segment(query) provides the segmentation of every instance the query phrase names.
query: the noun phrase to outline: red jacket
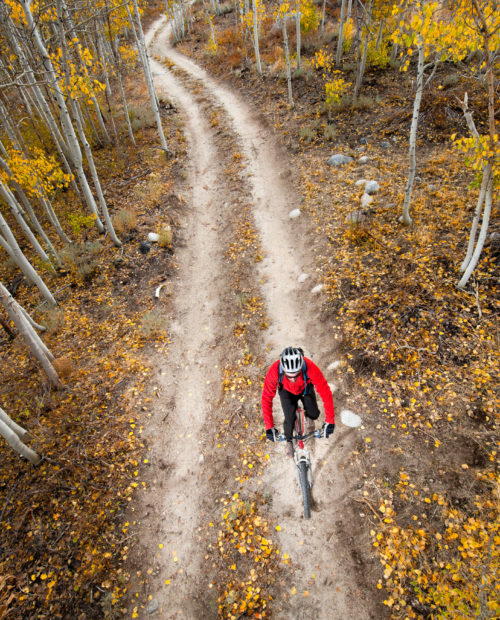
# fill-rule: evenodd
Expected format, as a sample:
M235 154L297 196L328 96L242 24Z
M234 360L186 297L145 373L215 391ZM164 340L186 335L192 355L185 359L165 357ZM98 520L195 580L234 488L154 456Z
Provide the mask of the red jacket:
M306 370L307 384L312 383L317 391L323 402L325 414L325 422L334 424L335 418L332 393L326 380L319 368L309 358L304 358L306 365ZM262 396L262 409L264 420L266 430L273 428L274 424L272 410L272 403L277 391L279 380L279 360L272 364L265 378ZM288 391L294 394L303 394L305 385L302 372L297 378L295 382L290 381L284 373L282 379L283 388Z

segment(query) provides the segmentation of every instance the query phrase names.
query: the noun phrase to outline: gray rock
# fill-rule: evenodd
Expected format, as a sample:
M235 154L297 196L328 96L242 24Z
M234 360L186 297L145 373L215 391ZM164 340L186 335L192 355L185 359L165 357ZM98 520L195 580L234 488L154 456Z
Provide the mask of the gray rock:
M369 142L367 138L363 137L362 137L357 141L362 145L367 145Z
M366 182L365 189L365 193L370 194L370 195L376 193L380 190L380 186L378 182L373 180L371 180Z
M153 598L148 604L146 607L146 611L148 614L152 614L156 612L159 608L159 603L157 598Z
M320 292L323 288L324 286L323 284L319 284L317 285L311 289L311 293L316 294Z
M383 149L387 149L391 148L391 144L387 141L383 141L380 143L380 147Z
M370 158L368 156L364 155L360 157L358 161L361 164L366 164L369 160Z
M364 209L372 203L374 199L373 198L373 197L365 192L362 197L361 200L361 204L363 209Z
M341 154L334 154L327 160L327 164L331 166L338 167L349 164L353 161L352 157Z
M301 283L305 282L308 278L309 277L308 274L304 273L302 273L298 278L298 282Z
M300 216L301 212L300 209L295 209L290 212L289 213L289 217L290 219L294 219Z
M143 241L142 241L139 246L139 251L144 255L145 255L149 252L151 248L151 244L147 242Z
M358 179L360 180L356 181L355 186L358 187L362 185L365 185L367 181L364 179Z
M159 236L157 233L151 232L147 235L148 242L153 243L158 242L159 238Z

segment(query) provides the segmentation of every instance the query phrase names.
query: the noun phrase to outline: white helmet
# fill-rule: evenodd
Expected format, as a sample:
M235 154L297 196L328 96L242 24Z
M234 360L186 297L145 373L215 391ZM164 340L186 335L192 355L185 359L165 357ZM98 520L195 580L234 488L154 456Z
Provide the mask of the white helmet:
M301 349L292 347L288 347L283 350L280 356L280 362L282 370L286 373L293 374L297 373L302 369L303 363L303 353Z

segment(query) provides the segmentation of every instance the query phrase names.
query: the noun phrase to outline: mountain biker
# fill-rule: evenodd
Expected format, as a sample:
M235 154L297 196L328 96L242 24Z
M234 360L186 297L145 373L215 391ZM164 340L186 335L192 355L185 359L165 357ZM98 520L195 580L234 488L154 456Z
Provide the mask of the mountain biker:
M286 454L293 457L292 433L294 426L298 400L302 401L306 416L305 433L313 432L315 428L315 421L319 416L319 410L316 398L315 387L323 402L325 412L324 435L327 439L334 432L335 424L335 417L332 392L325 378L318 367L309 359L304 356L302 349L293 347L287 347L282 352L279 359L271 365L266 375L262 395L262 409L267 439L274 442L277 437L278 431L274 426L272 404L277 388L285 418L284 423L284 432L286 439Z

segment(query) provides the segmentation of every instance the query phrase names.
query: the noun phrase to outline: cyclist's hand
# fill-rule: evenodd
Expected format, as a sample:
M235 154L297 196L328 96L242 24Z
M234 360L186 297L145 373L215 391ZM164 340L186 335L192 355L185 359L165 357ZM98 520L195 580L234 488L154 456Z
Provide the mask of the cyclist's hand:
M324 436L327 440L334 432L335 426L335 424L329 423L324 423L322 428Z
M266 431L266 435L268 440L273 442L276 441L279 433L277 429L273 428L271 429L267 429Z

